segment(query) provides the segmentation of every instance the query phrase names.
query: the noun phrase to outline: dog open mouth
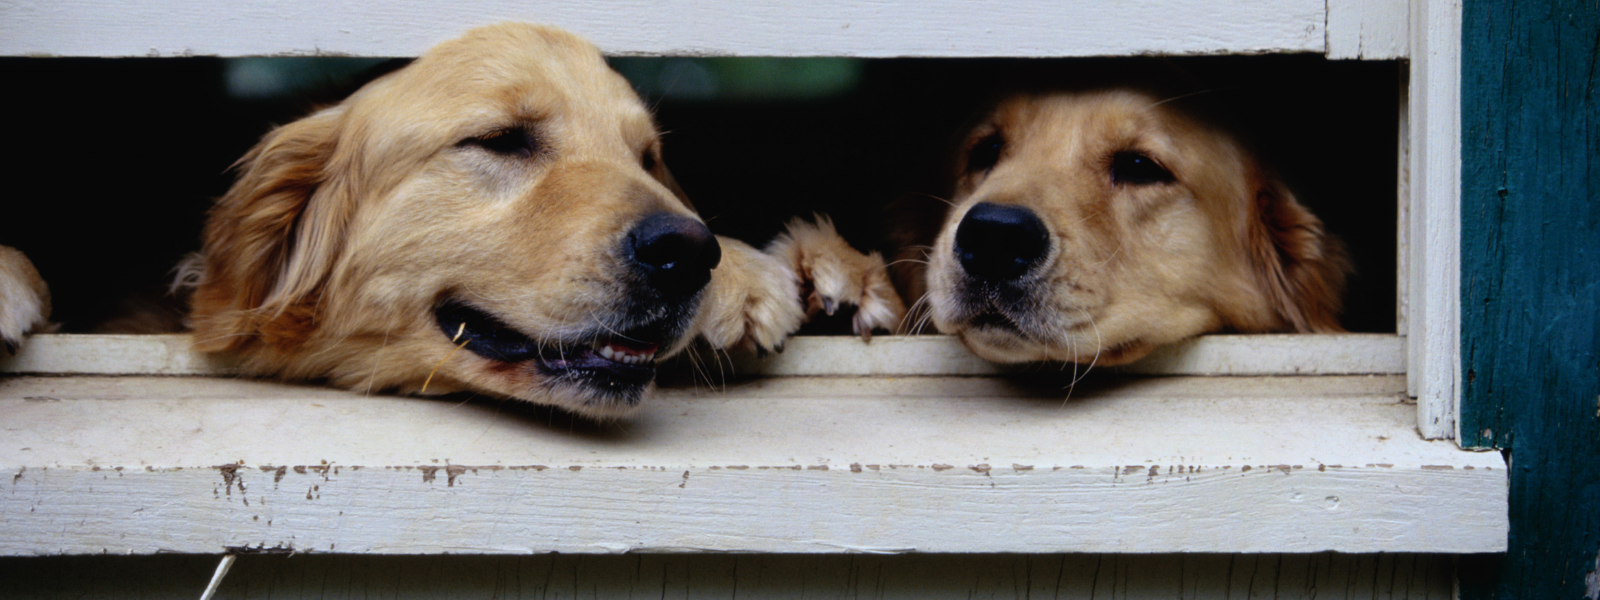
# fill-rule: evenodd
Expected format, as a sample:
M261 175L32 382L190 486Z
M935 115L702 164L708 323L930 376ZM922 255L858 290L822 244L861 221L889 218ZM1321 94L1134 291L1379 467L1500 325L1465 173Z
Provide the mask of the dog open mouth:
M530 362L553 383L577 384L607 399L635 402L654 379L656 372L656 355L670 336L664 327L654 325L632 328L619 333L607 330L588 339L536 341L484 311L455 300L447 300L434 309L436 322L445 335L480 357L502 363L513 364Z

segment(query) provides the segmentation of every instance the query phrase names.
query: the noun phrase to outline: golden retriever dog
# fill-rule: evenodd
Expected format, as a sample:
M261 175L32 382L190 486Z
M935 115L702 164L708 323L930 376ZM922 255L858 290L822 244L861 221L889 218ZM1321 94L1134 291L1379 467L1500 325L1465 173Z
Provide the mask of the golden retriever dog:
M921 299L916 312L942 332L957 335L975 354L999 362L1050 361L1113 365L1135 361L1157 347L1208 332L1337 332L1346 260L1338 242L1245 145L1218 126L1152 94L1129 88L1021 94L1002 101L966 136L958 157L950 206L935 206L907 220L894 275L905 297Z
M45 327L51 311L49 289L33 265L22 252L8 246L0 246L0 346L4 347L7 354L14 354L27 334Z
M182 266L180 278L193 289L190 323L198 350L233 354L246 374L297 380L323 380L349 389L414 393L470 392L553 405L587 416L608 419L632 413L654 384L657 362L701 338L714 349L776 350L806 317L801 287L830 291L829 303L881 305L888 301L869 296L889 288L883 261L828 242L837 237L826 222L796 222L770 253L710 233L662 163L660 136L645 105L591 44L556 28L501 23L436 46L410 65L370 82L341 103L276 129L239 161L237 182L213 208L203 232L203 250ZM902 316L892 309L868 311L865 329L893 327ZM843 262L854 267L836 272L812 267ZM871 289L847 282L884 281Z

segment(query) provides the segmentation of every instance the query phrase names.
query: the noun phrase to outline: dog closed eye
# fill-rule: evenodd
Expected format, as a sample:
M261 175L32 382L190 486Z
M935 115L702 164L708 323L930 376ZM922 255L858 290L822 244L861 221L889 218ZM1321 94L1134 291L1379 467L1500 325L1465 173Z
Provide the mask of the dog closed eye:
M536 136L529 128L518 126L495 130L483 135L462 140L458 146L478 148L499 156L518 159L530 159L540 151L540 145Z

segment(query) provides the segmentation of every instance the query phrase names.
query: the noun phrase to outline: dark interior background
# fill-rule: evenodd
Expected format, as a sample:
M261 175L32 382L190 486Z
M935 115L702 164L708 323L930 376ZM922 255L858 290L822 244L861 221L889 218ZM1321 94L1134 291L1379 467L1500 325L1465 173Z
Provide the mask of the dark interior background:
M1393 62L1329 61L1310 55L1152 59L937 59L617 58L612 61L653 107L664 132L666 162L714 231L759 244L769 239L790 216L831 213L845 236L862 249L878 244L885 204L910 191L938 192L933 174L958 132L999 90L1025 82L1070 80L1080 73L1146 69L1153 61L1211 106L1223 108L1331 230L1344 239L1358 267L1348 289L1346 324L1353 331L1394 332L1398 99L1402 70ZM379 58L82 59L0 58L0 76L11 83L3 100L9 121L0 175L9 183L0 217L0 243L24 250L52 285L56 319L66 331L85 331L117 310L125 297L160 294L179 258L196 249L206 209L232 182L228 166L269 129L341 98L365 80L399 64Z

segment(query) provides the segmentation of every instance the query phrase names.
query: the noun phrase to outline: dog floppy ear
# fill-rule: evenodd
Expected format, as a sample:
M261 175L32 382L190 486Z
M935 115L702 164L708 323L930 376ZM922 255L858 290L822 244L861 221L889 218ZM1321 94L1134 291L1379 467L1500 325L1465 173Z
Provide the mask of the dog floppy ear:
M1339 240L1325 232L1321 221L1297 201L1287 187L1274 178L1257 187L1255 202L1256 213L1250 228L1251 259L1258 279L1263 285L1271 305L1283 322L1295 332L1308 333L1343 332L1339 322L1345 277L1350 270L1349 261Z
M193 299L192 320L197 348L206 351L237 349L258 341L280 349L296 345L310 333L315 302L329 275L353 207L349 168L340 168L338 147L344 121L344 110L336 106L274 130L238 161L239 179L211 211L204 230L200 272Z

